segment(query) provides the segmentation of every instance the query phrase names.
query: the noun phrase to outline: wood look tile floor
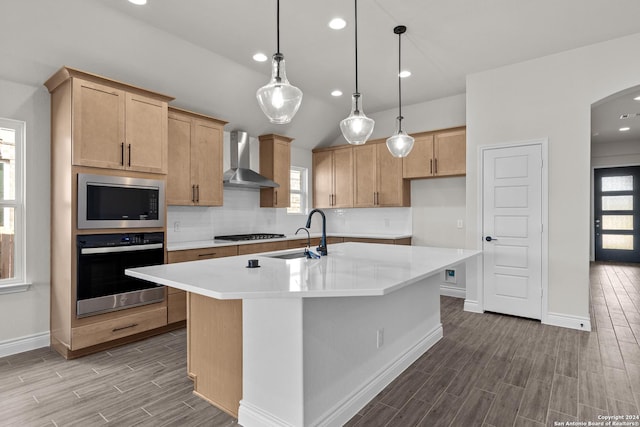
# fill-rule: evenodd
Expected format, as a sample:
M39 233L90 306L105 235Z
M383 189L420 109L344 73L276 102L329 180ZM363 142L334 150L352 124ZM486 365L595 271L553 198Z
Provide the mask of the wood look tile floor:
M456 427L553 426L555 421L598 421L599 415L639 415L640 404L640 265L618 265L597 263L590 268L592 333L543 325L537 321L488 313L476 314L462 311L463 299L441 297L444 337L349 421L347 426L451 426ZM72 361L66 361L48 349L41 349L0 359L0 426L98 426L102 425L133 426L237 426L236 420L193 395L191 382L186 376L186 333L182 330Z

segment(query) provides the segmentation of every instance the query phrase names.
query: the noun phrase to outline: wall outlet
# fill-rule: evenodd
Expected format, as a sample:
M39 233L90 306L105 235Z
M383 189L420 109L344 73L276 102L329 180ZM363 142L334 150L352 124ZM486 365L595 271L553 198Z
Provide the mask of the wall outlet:
M384 342L384 329L382 328L377 330L376 337L377 343L376 341L377 348L381 348L383 346Z
M454 269L446 269L445 272L445 282L450 283L457 283L456 274L456 270Z
M180 232L180 221L175 221L173 225L174 225L174 232Z
M463 221L462 219L458 219L457 222L457 227L458 229L462 229L463 227Z

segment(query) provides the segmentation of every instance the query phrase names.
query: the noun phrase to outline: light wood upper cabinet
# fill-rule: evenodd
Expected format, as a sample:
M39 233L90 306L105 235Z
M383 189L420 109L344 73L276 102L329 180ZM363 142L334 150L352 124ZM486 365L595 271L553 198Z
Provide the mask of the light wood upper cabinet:
M169 141L168 150L171 161L168 166L167 187L167 204L174 205L221 206L223 202L223 195L222 178L223 172L222 158L223 128L226 122L196 113L171 107L169 111L168 126Z
M73 108L73 164L103 168L120 169L124 168L125 92L105 85L74 78L72 91Z
M353 148L354 158L354 207L394 207L410 205L410 193L409 182L403 180L402 171L402 159L394 158L389 152L385 143L371 141L365 145L358 146Z
M344 208L353 207L354 200L353 179L353 151L351 146L334 149L324 149L313 152L313 204L315 208Z
M414 147L410 154L403 161L403 177L407 179L436 177L443 176L457 176L466 174L466 130L462 128L449 130L423 133L414 135L415 141Z
M74 166L85 166L101 168L165 174L167 170L167 103L173 98L99 76L63 66L45 84L51 93L58 91L70 91L70 103L55 108L67 108L70 114L72 130L71 132L72 162Z
M288 208L290 204L290 170L291 166L290 155L290 145L293 139L284 136L273 134L259 136L260 150L260 174L279 184L279 188L264 188L260 189L260 207Z
M461 130L436 133L434 138L435 176L445 176L462 175L466 174L466 130Z
M167 173L168 156L167 147L167 124L168 108L165 102L137 94L125 93L125 139L126 151L125 155L126 161L125 169L143 172L162 173Z

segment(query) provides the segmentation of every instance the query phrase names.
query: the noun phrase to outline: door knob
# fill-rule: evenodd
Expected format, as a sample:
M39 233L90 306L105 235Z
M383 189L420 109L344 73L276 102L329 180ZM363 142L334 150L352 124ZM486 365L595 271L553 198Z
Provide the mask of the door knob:
M490 242L494 240L499 240L494 238L493 238L490 236L486 236L485 239L488 242Z

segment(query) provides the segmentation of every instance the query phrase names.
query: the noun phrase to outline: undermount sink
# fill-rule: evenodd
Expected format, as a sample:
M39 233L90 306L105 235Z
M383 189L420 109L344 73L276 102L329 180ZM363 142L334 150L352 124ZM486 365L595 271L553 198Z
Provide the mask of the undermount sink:
M290 253L275 255L265 255L268 257L273 258L284 259L288 259L305 258L306 254L303 252L293 252L295 253Z

